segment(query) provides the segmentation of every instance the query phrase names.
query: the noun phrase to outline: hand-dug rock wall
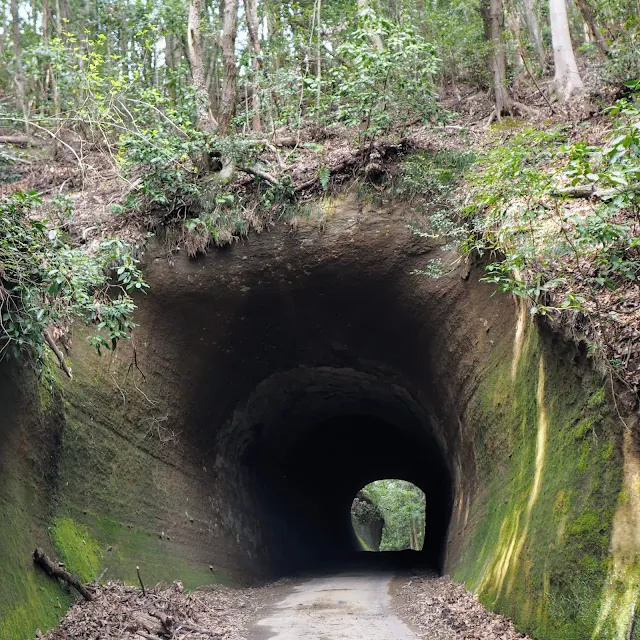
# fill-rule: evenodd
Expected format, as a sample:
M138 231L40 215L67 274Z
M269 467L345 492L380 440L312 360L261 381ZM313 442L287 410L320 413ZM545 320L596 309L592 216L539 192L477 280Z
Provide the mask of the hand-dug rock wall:
M471 584L486 602L541 638L625 637L637 582L637 531L628 525L637 514L634 424L625 428L611 407L602 382L579 351L539 328L509 297L498 295L462 264L438 280L412 274L432 257L453 258L407 231L413 215L407 206L390 202L374 207L349 197L325 208L326 224L303 223L257 235L193 261L157 241L145 256L150 292L140 299L135 338L111 357L92 354L78 330L71 357L75 378L50 392L45 405L36 380L3 364L0 504L10 524L0 543L0 570L14 576L12 588L0 587L0 639L30 638L36 627L50 626L66 602L64 594L32 570L27 554L35 544L50 541L52 551L87 579L107 569L105 576L136 580L135 566L149 582L181 578L187 587L213 581L244 581L347 560L355 550L349 507L359 488L385 476L407 479L425 490L427 509L425 549L417 556Z

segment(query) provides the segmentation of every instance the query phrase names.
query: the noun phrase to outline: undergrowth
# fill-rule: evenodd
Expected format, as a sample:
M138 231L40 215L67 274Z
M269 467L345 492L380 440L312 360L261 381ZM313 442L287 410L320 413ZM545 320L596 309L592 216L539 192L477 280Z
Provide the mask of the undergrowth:
M95 329L89 339L98 352L115 349L118 342L129 337L135 325L132 318L136 306L130 294L134 291L144 291L147 287L129 245L119 238L102 241L94 254L70 245L59 227L48 222L30 217L31 206L40 202L34 195L17 194L0 201L0 360L7 355L17 358L24 355L40 369L45 359L45 344L54 345L59 339L66 348L65 337L74 321L81 320ZM61 351L56 347L56 355L65 367Z
M640 82L628 82L629 95L605 110L611 125L599 144L585 142L580 126L560 125L543 130L525 126L504 131L498 126L488 135L488 149L472 165L463 168L462 188L455 192L463 206L449 206L430 214L429 229L414 229L421 237L446 237L467 256L481 256L487 266L485 280L530 302L531 315L544 315L568 329L577 340L586 340L593 355L598 355L608 369L636 389L640 380L633 362L632 333L624 316L638 303L636 287L640 270ZM450 267L439 258L417 272L438 276ZM450 185L445 169L434 177L440 181L435 191L446 192Z

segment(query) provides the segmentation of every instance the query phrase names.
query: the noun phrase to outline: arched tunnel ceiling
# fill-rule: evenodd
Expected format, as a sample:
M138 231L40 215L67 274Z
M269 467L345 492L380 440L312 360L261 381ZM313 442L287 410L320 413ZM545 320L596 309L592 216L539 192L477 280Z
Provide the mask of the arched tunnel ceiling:
M164 399L180 439L180 456L192 466L194 478L203 472L207 503L225 516L214 533L224 530L222 548L277 571L279 563L295 564L312 551L330 553L317 539L332 540L340 554L347 548L348 508L355 492L369 481L390 475L412 481L426 491L428 512L427 550L436 565L456 550L446 540L451 504L462 483L473 483L473 472L462 478L461 468L473 469L473 453L464 441L462 418L495 335L512 331L513 307L506 297L491 297L493 290L462 270L437 280L411 274L431 258L444 255L406 230L412 213L401 205L363 211L364 204L350 199L339 206L325 231L302 227L295 234L282 230L258 236L195 261L179 255L167 260L166 250L159 246L149 254L147 272L152 285L138 316L140 327L136 341L139 358L151 376L172 389ZM309 506L305 518L295 504L303 502Z

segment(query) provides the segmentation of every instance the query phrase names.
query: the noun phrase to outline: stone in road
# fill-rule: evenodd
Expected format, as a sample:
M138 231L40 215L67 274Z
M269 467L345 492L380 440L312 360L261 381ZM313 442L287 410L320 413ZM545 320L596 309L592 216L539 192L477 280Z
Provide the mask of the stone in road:
M257 622L250 636L252 640L417 640L417 636L395 615L390 606L389 586L393 575L383 573L361 574L355 573L315 578L294 587L294 592L273 606L263 618Z

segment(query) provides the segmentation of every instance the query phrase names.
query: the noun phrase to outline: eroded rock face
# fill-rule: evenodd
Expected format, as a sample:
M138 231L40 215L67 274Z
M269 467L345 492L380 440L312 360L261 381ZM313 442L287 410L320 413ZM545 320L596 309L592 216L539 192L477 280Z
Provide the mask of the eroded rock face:
M349 513L354 494L368 482L385 477L404 478L426 493L426 539L420 558L433 567L453 572L524 626L538 625L540 637L550 638L554 614L583 631L593 629L600 606L599 588L570 606L597 612L585 623L569 611L552 614L547 601L573 589L564 561L592 554L603 573L590 575L594 585L605 579L611 518L622 483L621 428L596 397L601 385L578 352L538 329L509 297L498 295L463 264L438 280L411 274L433 257L449 257L406 229L413 212L405 205L368 206L350 197L332 207L326 223L281 227L193 260L156 242L145 256L150 292L141 298L134 341L110 358L97 359L77 334L73 351L74 381L65 383L64 429L55 456L55 487L39 522L53 521L60 553L73 565L76 538L95 537L105 551L97 560L113 576L135 581L137 564L149 581L181 578L187 587L223 578L241 581L345 561L356 549ZM594 532L578 518L586 510L600 513L599 535L606 544L586 553L581 536ZM585 447L601 458L606 454L611 473L603 474ZM18 455L52 456L36 449ZM600 489L583 489L599 477ZM589 427L575 427L582 420L592 420ZM598 439L584 439L593 427Z
M351 508L351 518L354 531L363 550L376 552L380 551L380 547L385 522L383 514L378 506L360 490L354 499Z

